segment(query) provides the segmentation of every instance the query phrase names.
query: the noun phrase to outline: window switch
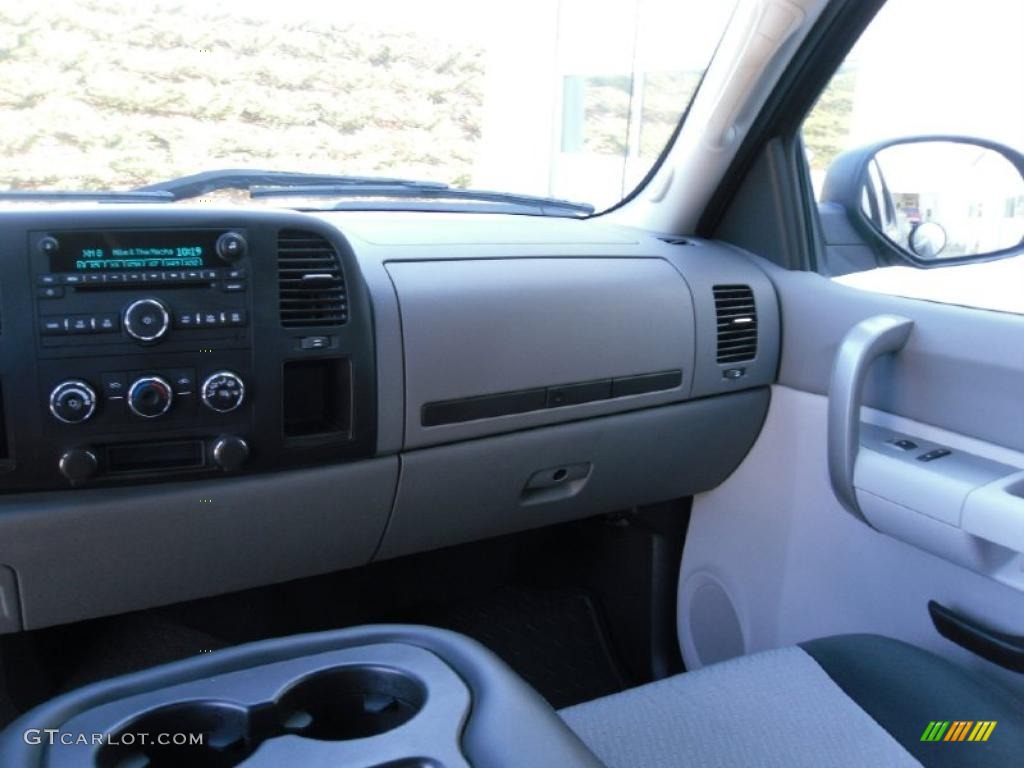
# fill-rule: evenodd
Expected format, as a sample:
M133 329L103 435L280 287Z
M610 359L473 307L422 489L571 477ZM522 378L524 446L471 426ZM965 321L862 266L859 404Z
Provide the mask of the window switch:
M950 449L938 448L923 454L917 457L917 461L930 462L943 457L950 455L951 453Z
M914 442L908 439L902 438L890 438L885 442L902 451L910 451L915 449L919 446Z

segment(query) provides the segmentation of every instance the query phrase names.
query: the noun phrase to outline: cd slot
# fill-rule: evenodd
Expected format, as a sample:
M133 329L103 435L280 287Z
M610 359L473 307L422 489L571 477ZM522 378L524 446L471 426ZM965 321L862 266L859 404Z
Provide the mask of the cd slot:
M141 473L203 468L206 462L204 441L199 440L179 440L158 442L106 445L104 466L107 474Z

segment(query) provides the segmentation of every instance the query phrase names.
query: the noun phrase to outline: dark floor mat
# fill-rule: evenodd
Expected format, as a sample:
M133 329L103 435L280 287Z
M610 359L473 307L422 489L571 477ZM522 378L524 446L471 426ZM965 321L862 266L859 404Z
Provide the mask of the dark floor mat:
M557 709L623 690L629 685L609 643L603 622L593 600L584 592L577 590L532 590L508 587L501 589L485 598L450 608L435 616L425 617L428 623L458 631L476 639L498 655L538 691Z
M225 647L226 643L210 635L161 618L147 612L114 617L103 621L96 632L88 637L80 647L73 649L73 658L68 658L68 674L61 682L60 691L69 691L92 682L132 672Z

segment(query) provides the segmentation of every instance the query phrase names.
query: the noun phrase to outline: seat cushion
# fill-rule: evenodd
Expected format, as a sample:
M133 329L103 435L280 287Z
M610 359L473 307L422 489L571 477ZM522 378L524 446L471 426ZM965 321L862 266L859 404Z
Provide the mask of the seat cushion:
M1020 756L1023 715L1019 702L1001 689L980 681L937 657L894 640L860 635L838 637L734 659L561 711L564 720L609 768L728 768L751 765L784 768L831 766L1010 765L1016 761L1005 759L1012 749ZM988 742L920 742L921 737L932 720L999 720ZM917 675L929 676L935 683L922 685ZM967 710L983 700L988 706ZM907 689L916 689L919 695L908 695Z
M842 635L808 642L800 645L848 696L924 765L930 768L958 768L965 765L979 767L1020 765L1024 760L1024 703L1005 689L987 679L976 676L932 654L905 643L875 635ZM926 729L932 721L951 723L939 741L921 741ZM997 722L986 742L970 742L970 735L979 722ZM944 741L945 735L955 736L954 722L970 723L960 728L966 733L963 741Z

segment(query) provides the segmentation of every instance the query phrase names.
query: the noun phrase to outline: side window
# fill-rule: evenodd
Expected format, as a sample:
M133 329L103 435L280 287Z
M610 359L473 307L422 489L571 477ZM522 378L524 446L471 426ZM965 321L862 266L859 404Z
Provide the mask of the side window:
M1024 4L1017 0L974 0L970 3L936 3L931 0L888 0L834 76L803 123L802 135L819 215L824 249L821 270L834 279L862 289L1024 315L1024 126L1024 47L1019 44L1019 31L1024 28Z

